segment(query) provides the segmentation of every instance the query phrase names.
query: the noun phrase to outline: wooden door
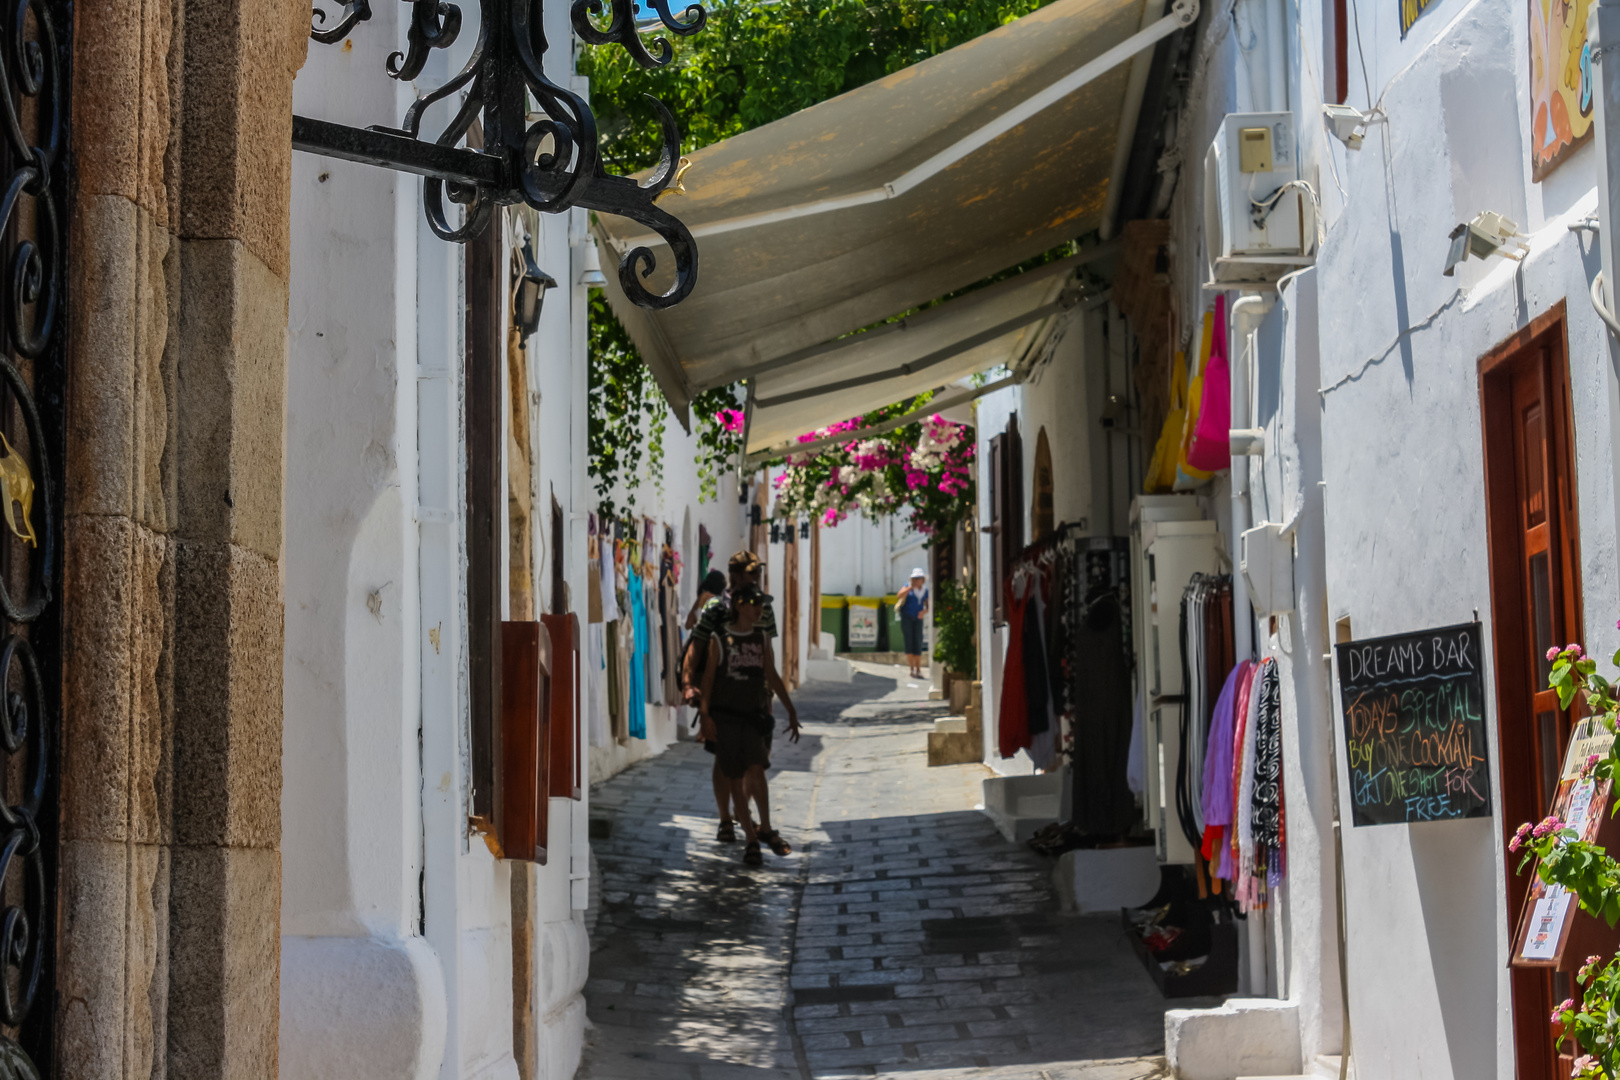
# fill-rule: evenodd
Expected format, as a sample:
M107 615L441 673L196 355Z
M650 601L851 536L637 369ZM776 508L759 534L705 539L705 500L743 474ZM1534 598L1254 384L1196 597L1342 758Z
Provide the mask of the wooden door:
M1500 758L1503 844L1521 822L1538 820L1549 811L1574 717L1548 687L1548 649L1583 640L1572 429L1562 304L1481 361L1481 384ZM1511 979L1518 1080L1549 1080L1570 1075L1570 1047L1554 1047L1548 1018L1555 1002L1577 995L1571 971L1513 969ZM1505 888L1509 926L1516 926L1530 879L1508 858Z
M800 643L799 552L794 523L788 522L784 547L784 579L782 584L781 621L782 648L780 660L782 677L790 688L798 688L800 676L799 665Z

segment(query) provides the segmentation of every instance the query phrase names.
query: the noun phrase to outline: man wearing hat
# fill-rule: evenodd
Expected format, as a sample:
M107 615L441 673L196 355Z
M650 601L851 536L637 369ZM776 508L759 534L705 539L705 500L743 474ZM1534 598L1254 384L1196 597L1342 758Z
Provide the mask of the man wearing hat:
M711 642L733 620L735 612L734 593L747 585L757 590L763 564L752 551L744 550L736 552L728 562L728 589L708 602L700 614L692 633L682 679L685 702L702 709L700 682ZM776 856L791 854L792 847L771 827L767 778L762 768L750 774L745 787L757 807L759 818L758 837L769 845ZM720 820L717 840L732 843L736 838L733 811L742 819L745 807L734 807L734 787L721 770L716 746L705 746L718 756L711 776ZM762 633L775 675L773 638L778 634L771 597L762 594L761 610L753 628ZM798 742L799 726L795 708L779 675L770 687L781 699L787 711L791 740ZM759 719L767 760L774 732L774 721L768 702Z
M924 649L923 618L928 609L929 591L926 586L926 573L921 567L912 571L909 583L897 593L896 608L900 618L904 648L910 667L910 673L913 678L923 678L921 666Z

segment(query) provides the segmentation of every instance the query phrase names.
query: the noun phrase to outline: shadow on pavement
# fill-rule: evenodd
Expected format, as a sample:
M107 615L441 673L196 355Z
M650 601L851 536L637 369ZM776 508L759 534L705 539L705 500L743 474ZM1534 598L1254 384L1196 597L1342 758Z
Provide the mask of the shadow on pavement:
M983 766L926 767L925 731L942 708L896 680L860 672L852 684L810 684L797 696L802 720L813 727L796 746L779 735L773 752L772 799L775 822L798 851L753 870L740 864L741 844L718 844L707 753L687 742L596 787L591 798L600 886L587 1005L593 1027L582 1077L591 1080L814 1080L844 1076L998 1080L1127 1080L1158 1075L1166 1006L1113 919L1069 917L1056 912L1049 861L1003 839L974 805Z

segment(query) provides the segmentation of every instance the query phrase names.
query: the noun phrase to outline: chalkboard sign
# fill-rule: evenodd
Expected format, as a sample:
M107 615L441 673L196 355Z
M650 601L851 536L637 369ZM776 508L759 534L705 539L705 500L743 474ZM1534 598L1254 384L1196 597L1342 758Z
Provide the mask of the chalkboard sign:
M1476 623L1336 645L1354 826L1483 817L1491 814L1490 781L1487 764L1481 627Z

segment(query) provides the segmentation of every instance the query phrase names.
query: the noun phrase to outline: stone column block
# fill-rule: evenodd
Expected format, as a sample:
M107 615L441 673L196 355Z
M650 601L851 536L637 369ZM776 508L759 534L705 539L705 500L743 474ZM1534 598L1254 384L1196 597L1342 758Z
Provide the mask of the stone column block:
M292 80L307 54L311 9L307 0L258 0L252 3L222 3L217 0L185 0L184 133L180 162L183 179L180 235L187 238L239 239L284 282L289 272Z
M179 66L176 0L107 0L75 9L72 132L79 196L115 194L142 207L166 226L170 223L168 154L175 132L173 103Z
M167 637L173 585L169 541L123 518L82 517L69 520L63 587L65 603L65 667L74 675L64 683L62 762L63 835L67 838L154 843L168 839L171 795Z
M274 1080L278 1071L278 1050L280 860L275 850L178 845L174 848L170 900L169 999L167 1003L167 1080Z
M126 1080L131 1077L163 1076L168 965L169 865L166 848L97 841L65 841L61 848L61 927L57 973L59 1067L77 1080Z
M282 614L277 566L257 554L229 545L185 540L178 545L176 561L174 674L175 696L175 833L177 842L275 849L280 839L282 672ZM272 929L279 927L279 916L271 918Z
M225 541L245 547L274 562L280 558L288 300L287 285L241 244L233 241L182 241L181 250L182 282L178 379L180 531L189 538Z

